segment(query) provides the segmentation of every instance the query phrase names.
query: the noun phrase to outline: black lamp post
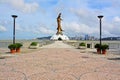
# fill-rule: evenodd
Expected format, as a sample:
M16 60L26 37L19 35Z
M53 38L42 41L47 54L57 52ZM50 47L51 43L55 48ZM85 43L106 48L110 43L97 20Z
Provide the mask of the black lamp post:
M102 32L101 31L102 25L101 21L103 20L101 20L103 17L103 15L98 15L100 16L96 16L100 19L100 48L102 44L101 42L101 38ZM100 49L100 55L101 53L101 47Z
M12 15L14 21L13 26L13 44L15 44L15 18L17 18L17 15Z

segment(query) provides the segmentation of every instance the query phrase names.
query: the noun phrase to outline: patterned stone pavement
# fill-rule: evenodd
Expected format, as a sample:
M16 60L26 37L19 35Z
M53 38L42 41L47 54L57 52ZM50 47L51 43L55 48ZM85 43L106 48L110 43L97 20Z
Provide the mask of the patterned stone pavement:
M22 54L8 58L2 59L0 59L0 80L120 80L120 63L116 62L117 61L112 61L105 58L98 57L99 55L96 58L95 56L93 57L88 53L81 53L80 50L75 49L73 48L55 48L55 45L54 48L42 48L41 50L34 52L26 54ZM65 43L64 46L65 47Z

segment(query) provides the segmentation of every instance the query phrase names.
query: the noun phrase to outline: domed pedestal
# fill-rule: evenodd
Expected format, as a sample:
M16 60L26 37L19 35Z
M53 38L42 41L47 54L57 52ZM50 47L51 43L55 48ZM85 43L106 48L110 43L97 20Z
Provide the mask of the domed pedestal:
M69 40L69 38L65 35L57 34L59 35L55 34L57 35L53 35L50 39L51 40Z

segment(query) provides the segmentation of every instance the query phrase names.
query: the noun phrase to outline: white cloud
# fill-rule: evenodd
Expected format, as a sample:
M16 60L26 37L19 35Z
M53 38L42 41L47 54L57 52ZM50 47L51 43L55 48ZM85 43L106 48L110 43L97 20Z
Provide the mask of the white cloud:
M105 30L103 30L105 31L102 31L102 37L114 36L118 36L109 32L111 31Z
M46 27L39 27L33 30L34 34L35 33L41 34L39 33L44 34L54 34L54 31L50 29L49 29Z
M15 29L18 31L24 31L22 27L21 28L20 24L16 24Z
M114 16L114 21L116 22L120 22L120 17L116 16L115 18Z
M4 27L5 26L0 25L0 32L3 32L8 30Z
M25 0L4 0L0 1L0 2L9 4L15 8L16 9L26 13L30 13L36 11L37 10L39 6L38 3L35 2L31 3L26 3Z
M82 23L88 25L90 26L88 27L95 27L98 20L97 17L98 13L97 15L98 12L91 10L93 9L81 8L83 9L78 10L80 9L71 9L71 12L76 15L76 16L79 20L81 24Z
M80 24L76 22L70 22L72 23L68 23L63 26L65 26L64 29L71 32L75 33L88 34L92 34L100 32L99 31L99 29L92 27L89 26L85 24L80 23Z
M16 31L23 32L30 32L36 34L52 34L56 33L52 30L46 27L46 25L41 24L43 25L30 26L24 26L24 27L19 24L16 24L16 28L15 26Z

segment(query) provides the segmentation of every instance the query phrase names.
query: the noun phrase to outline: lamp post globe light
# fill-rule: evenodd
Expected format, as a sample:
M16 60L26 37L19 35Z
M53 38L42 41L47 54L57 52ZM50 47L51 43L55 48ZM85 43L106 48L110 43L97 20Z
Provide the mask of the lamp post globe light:
M102 18L105 16L101 15L98 15L100 16L96 16L99 18L100 22L100 47L102 44L101 40L102 30L101 32L102 28ZM101 47L100 49L100 55L101 53Z
M15 44L15 20L17 17L17 15L12 15L13 19L13 44Z

